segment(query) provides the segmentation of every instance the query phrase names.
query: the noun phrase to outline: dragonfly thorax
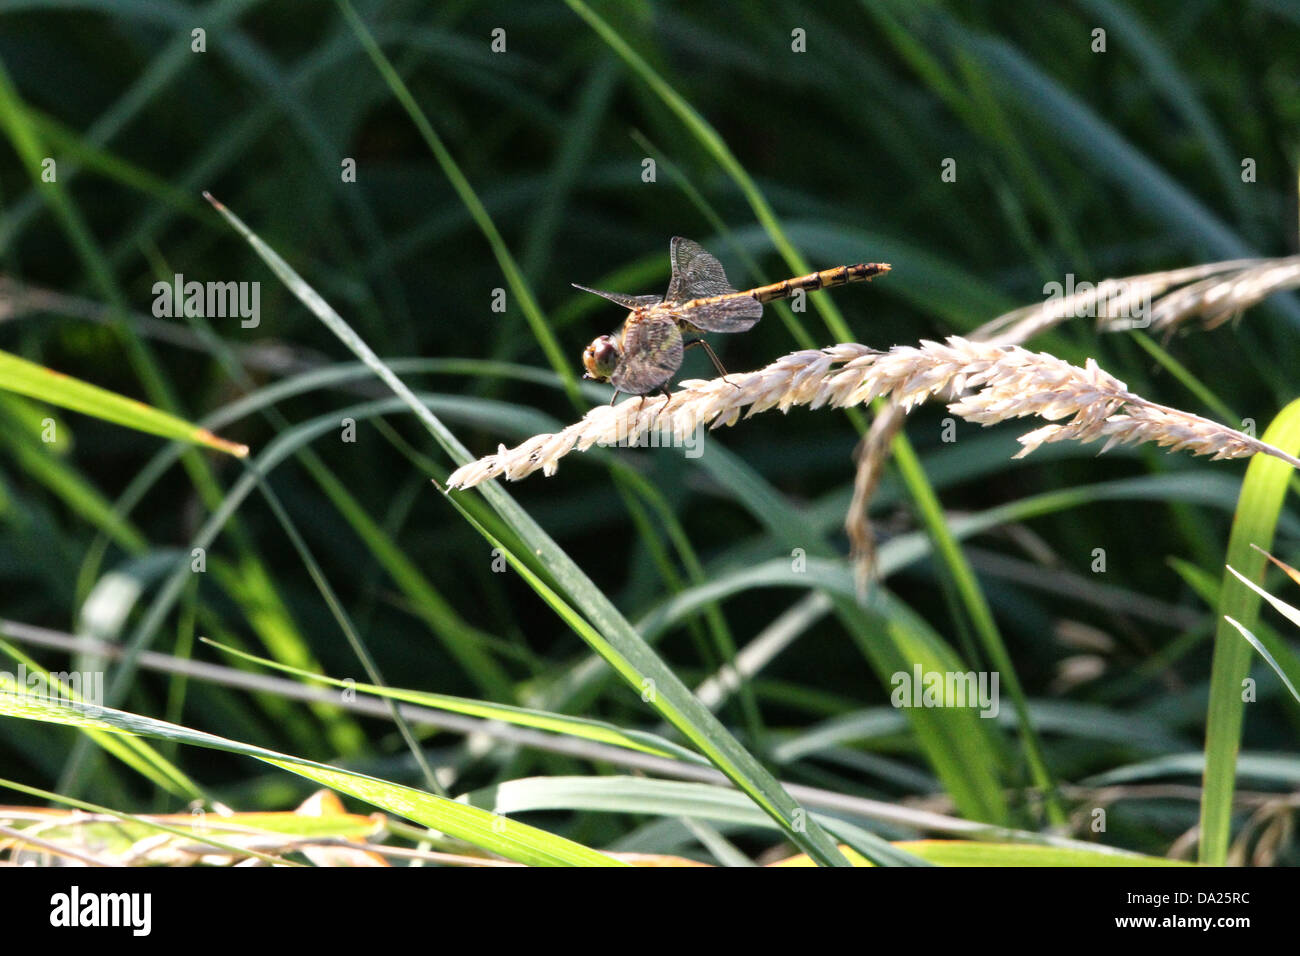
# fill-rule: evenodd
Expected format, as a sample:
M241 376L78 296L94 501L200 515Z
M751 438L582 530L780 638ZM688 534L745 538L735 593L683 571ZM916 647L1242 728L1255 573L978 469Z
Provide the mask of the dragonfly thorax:
M609 335L601 335L592 341L584 350L582 362L586 370L586 377L603 382L610 378L622 357L622 351L614 337Z

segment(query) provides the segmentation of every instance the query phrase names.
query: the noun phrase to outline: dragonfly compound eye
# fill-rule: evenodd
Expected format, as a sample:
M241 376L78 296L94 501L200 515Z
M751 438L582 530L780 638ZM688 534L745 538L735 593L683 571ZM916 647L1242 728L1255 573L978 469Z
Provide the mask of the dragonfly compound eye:
M598 381L607 380L614 371L619 359L619 351L611 336L603 335L593 340L583 353L583 364L589 377Z

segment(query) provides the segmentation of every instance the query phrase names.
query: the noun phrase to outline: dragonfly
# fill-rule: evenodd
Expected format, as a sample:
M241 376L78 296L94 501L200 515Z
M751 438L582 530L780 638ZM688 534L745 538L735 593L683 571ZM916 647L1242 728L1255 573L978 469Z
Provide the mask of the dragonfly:
M584 377L612 384L615 389L611 404L623 393L643 396L658 391L668 394L666 384L682 365L685 349L702 346L724 381L727 373L713 350L703 338L703 333L736 333L748 330L761 319L764 303L791 296L798 290L810 291L873 278L890 270L888 263L863 263L841 266L738 292L730 283L720 262L693 240L673 236L670 245L671 279L665 295L631 295L594 289L573 283L574 287L600 296L630 310L620 331L614 335L600 335L583 352Z

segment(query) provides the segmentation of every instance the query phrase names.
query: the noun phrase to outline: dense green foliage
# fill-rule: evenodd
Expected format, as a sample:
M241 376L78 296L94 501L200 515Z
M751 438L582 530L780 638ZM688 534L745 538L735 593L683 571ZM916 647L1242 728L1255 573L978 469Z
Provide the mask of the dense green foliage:
M960 421L948 442L939 404L913 413L904 432L920 468L891 467L873 505L883 575L864 605L855 600L844 525L864 416L829 410L770 412L710 434L699 459L672 449L611 449L566 457L557 475L447 498L431 483L462 462L363 367L329 321L200 197L208 189L335 311L474 456L572 421L611 392L579 381L581 348L624 315L570 282L638 294L664 291L671 235L700 240L741 288L843 263L889 261L889 276L810 296L806 312L771 306L755 330L713 342L729 369L754 369L791 350L850 339L881 347L969 331L1007 310L1042 300L1046 286L1296 250L1300 11L1288 2L999 4L879 3L368 2L56 3L0 1L0 273L42 293L25 303L0 286L0 349L153 406L283 460L260 486L238 459L174 445L161 438L0 391L0 619L244 667L197 636L331 677L590 718L599 728L526 725L672 759L703 752L775 816L783 804L757 763L784 781L893 803L919 797L957 816L1163 856L1198 820L1220 586L1246 465L1141 449L1054 445L1012 461L1030 421L986 430ZM416 727L423 767L391 720L113 664L106 682L111 707L423 789L441 766L445 792L491 809L491 788L527 778L625 774L609 759ZM1298 391L1300 301L1287 293L1209 332L1192 323L1168 342L1142 332L1102 334L1081 318L1027 343L1078 364L1089 357L1151 399L1262 432ZM2 776L127 811L176 810L199 793L244 810L291 808L314 784L238 755L156 743L181 775L146 772L66 726L3 718L0 730ZM761 854L781 837L749 804L697 823L694 790L546 790L519 799L523 821L597 849L645 849L727 861ZM1242 740L1231 841L1245 861L1300 863L1286 814L1261 796L1295 789L1298 703L1262 660L1251 658L1259 701L1245 704ZM939 670L1002 670L1001 718L891 709L889 675L921 661ZM153 317L155 281L260 282L260 321ZM667 678L696 689L738 650L784 629L787 646L736 691L705 698L732 739ZM927 831L850 814L830 835L867 855ZM1293 565L1299 516L1285 497L1251 519ZM592 663L603 642L635 665L622 679ZM927 499L961 549L932 547ZM825 863L834 853L816 833L784 834ZM1263 615L1267 637L1296 654L1289 625ZM52 670L103 666L27 648ZM662 666L656 713L636 679ZM712 377L706 356L689 352L682 377ZM1027 735L1009 688L1017 680L1029 704ZM265 401L209 422L209 417L249 394ZM206 573L189 573L193 547L207 547ZM57 182L42 182L42 158L56 159Z

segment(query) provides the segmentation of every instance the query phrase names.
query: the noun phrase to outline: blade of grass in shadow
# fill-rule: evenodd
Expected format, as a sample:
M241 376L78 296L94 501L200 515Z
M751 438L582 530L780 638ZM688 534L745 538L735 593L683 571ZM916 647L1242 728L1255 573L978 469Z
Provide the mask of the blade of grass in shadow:
M188 32L192 18L186 11L155 4L139 4L137 10L147 20L161 20L162 27L173 30L172 39L161 53L154 57L147 68L133 73L132 85L86 131L81 140L89 147L102 146L129 124L161 89L187 67L198 68L192 49L192 39ZM0 216L0 248L17 241L23 227L40 208L44 199L42 186L38 184L33 190L20 198ZM236 21L248 8L258 5L262 0L218 0L204 9L203 22L206 29L214 31ZM79 171L76 164L60 166L59 175L63 188L68 188ZM111 7L111 4L92 4L87 6Z
M410 407L404 398L389 398L346 408L320 416L282 432L263 450L225 496L175 560L174 569L167 575L142 614L129 639L122 642L123 650L118 666L105 692L105 700L112 702L120 699L129 686L140 653L151 643L177 602L186 583L193 575L189 557L195 547L208 550L250 493L283 461L304 445L323 434L336 429L341 416L361 421L369 417L403 411Z
M738 561L725 555L703 589L693 588L662 602L641 620L638 627L644 634L656 638L707 600L723 600L748 588L778 586L805 588L814 586L847 598L855 593L850 571L842 559L808 556L808 574L793 570L788 556L770 557L770 546L761 560ZM1206 501L1201 481L1195 474L1126 479L1047 492L960 517L952 522L954 534L961 540L1008 525L1107 501L1166 501L1172 495L1196 502L1228 507L1220 498L1223 489L1211 489L1213 497ZM901 534L882 545L877 562L882 579L925 559L932 553L932 544L922 531ZM817 573L809 580L812 569Z
M623 489L636 489L645 503L656 510L658 519L668 538L676 548L685 568L689 584L696 585L706 583L708 576L677 516L647 479L621 463L616 462L614 467L623 480L620 489L626 499L630 511L642 510ZM702 610L718 661L735 672L737 649L731 630L719 605L709 603ZM748 733L751 743L760 753L765 752L766 732L757 699L748 680L740 678L735 689L739 703L739 715ZM688 585L668 566L663 573L670 581L670 593L680 593ZM657 530L646 515L641 521L642 540L657 539ZM693 619L686 623L693 628L698 622Z
M1259 597L1226 569L1220 594L1207 715L1199 859L1205 864L1224 865L1231 837L1231 819L1237 760L1244 714L1242 684L1249 672L1252 647L1237 634L1236 626L1254 630L1259 608ZM1250 580L1261 580L1266 558L1253 546L1269 551L1293 470L1282 461L1258 455L1248 466L1230 536L1226 563ZM1262 439L1293 453L1300 451L1300 400L1293 401L1278 414Z
M785 586L822 591L830 598L842 623L886 686L894 672L912 673L911 653L933 670L964 670L944 641L914 620L890 625L878 602L874 609L862 605L846 565L827 543L810 534L807 521L782 495L739 458L718 446L698 459L718 487L746 507L776 540L776 547L787 554L800 547L807 553L803 571L795 570L788 555L710 575L709 581L666 599L637 622L637 631L652 642L700 606L752 588ZM905 713L913 723L918 743L940 775L961 812L973 820L1004 823L1008 816L999 776L1001 741L989 739L993 728L956 708L909 708ZM577 663L548 690L547 705L554 709L586 705L597 693L605 672L597 659ZM894 650L879 646L882 631L896 645ZM982 741L978 747L965 746L968 741Z
M28 405L19 399L4 397L0 399L0 441L7 445L20 469L32 480L39 483L108 540L112 540L128 552L141 552L147 547L147 540L129 519L119 516L96 487L65 461L60 448L39 440L40 423L34 422L36 433L25 426L30 418L42 414L36 405ZM55 423L56 432L62 425Z
M937 497L925 477L918 458L909 443L901 443L897 439L892 443L894 458L919 510L934 545L938 566L946 569L979 636L985 653L1009 691L1019 720L1021 746L1024 752L1031 778L1043 799L1048 818L1056 826L1064 825L1068 818L1057 793L1055 783L1048 768L1041 743L1030 718L1027 699L1009 653L994 620L991 609L975 575L947 521Z
M965 739L982 739L986 727L970 723L958 710L941 708L925 714L914 708L907 710L923 747L964 811L974 818L1003 823L1007 811L998 780L997 761L990 759L999 749L986 739L983 751L971 752L961 745ZM776 535L784 551L803 547L810 556L830 557L834 552L826 541L810 540L807 523L780 493L738 457L719 447L699 459L707 471ZM897 621L891 624L858 603L854 595L832 590L828 590L848 631L874 665L885 686L894 672L910 672L912 661L905 655L921 648L919 620L907 625ZM952 670L959 659L939 636L930 632L926 643L930 644L927 660L942 647L951 660L941 670ZM883 625L905 659L890 659L874 638ZM820 582L810 563L809 576Z
M476 645L491 646L493 636L465 624L450 605L372 520L350 512L347 498L335 502L343 510L413 606L413 613L428 623L434 636L457 646L448 648L454 657L467 661L467 673L472 677L481 677L473 662L481 660L501 674L502 697L513 698L513 690L503 670ZM217 411L208 421L232 421L277 399L310 390L322 381L348 381L374 374L359 364L343 368L307 373L295 379L257 391ZM116 503L114 511L123 516L131 511L180 453L173 444L159 451L139 473ZM279 432L280 444L274 444L274 454L263 453L258 466L269 470L280 462L284 446L300 456L308 443L318 437L329 420L328 415L299 426L286 427ZM382 403L344 409L336 414L361 420L407 409L405 403L395 399ZM90 583L98 577L104 551L102 546L91 549L80 577ZM442 402L445 410L455 412L461 400L443 396L421 396L421 402ZM418 371L438 362L421 359L395 363ZM240 501L248 488L238 484L232 493ZM212 539L200 534L193 546L205 546ZM479 502L483 515L492 520L500 520ZM336 490L334 483L325 484L326 493ZM519 422L520 416L513 411L507 417Z
M404 590L418 592L417 609L442 602L439 596L334 475L312 449L304 447L297 451L297 457L360 537ZM267 482L259 487L299 553L345 635L355 655L373 681L381 682L378 668L306 544ZM479 651L480 640L450 641L454 651L461 648L460 662L492 693L505 698L513 698L513 689L505 672L489 654ZM231 350L202 317L188 317L197 335L207 342L234 380L253 392L253 383ZM390 714L432 792L441 793L440 784L414 734L396 706L390 704ZM328 712L322 715L337 753L350 754L356 749L346 731L352 727ZM262 412L277 433L290 429L290 425L277 408L268 405ZM445 623L454 624L455 614L443 614ZM281 654L291 664L291 655Z
M1246 243L1181 185L1151 161L1104 120L1005 41L990 36L968 33L955 24L945 24L948 38L981 58L1006 87L1028 93L1013 101L1090 154L1117 185L1173 228L1200 238L1216 256L1230 259L1254 255Z
M564 382L566 392L577 408L582 404L576 375L545 319L524 274L515 261L490 216L467 179L394 68L385 56L348 0L336 0L337 6L395 97L401 105L442 168L447 178L485 236L532 331L552 367Z
M484 692L505 700L514 696L511 682L497 662L476 647L490 643L490 636L466 624L427 578L308 447L297 450L301 462L411 604L413 614L422 619ZM343 385L373 375L363 364L351 363L309 371L253 391L203 419L212 427L238 420L258 410L270 409L280 400L320 388ZM114 513L124 520L176 460L180 450L174 445L161 450L138 472L114 504ZM410 359L393 361L392 366L410 372L460 372L476 374L481 370L505 373L505 367L436 359ZM78 579L78 594L85 594L99 574L108 539L102 533L87 550ZM541 372L543 382L555 384L554 376ZM285 431L289 426L281 416L276 431ZM511 374L533 373L537 370L519 368Z
M259 480L259 489L306 568L309 575L352 650L354 655L376 686L384 681L377 664L312 552L268 482ZM390 716L412 755L430 791L446 797L431 765L408 723L394 704L388 700Z
M928 90L958 116L972 134L1001 149L1003 161L999 163L1013 177L1018 191L1027 194L1050 223L1057 242L1081 273L1087 257L1076 230L1061 206L1051 195L1051 188L1030 158L1014 126L996 100L989 95L984 77L967 58L958 58L955 65L963 83L958 84L932 46L924 41L922 32L904 27L887 4L862 2L861 6L898 53L918 75Z
M652 483L634 469L616 459L610 459L611 470L619 480L619 491L633 520L644 519L639 527L644 535L657 543L660 530L645 514L642 502L654 509L664 532L676 549L693 587L706 583L707 575L675 514ZM448 420L474 422L497 429L516 429L523 435L536 433L514 406L494 403L484 399L465 399L461 403L444 396L440 412ZM728 664L735 659L735 644L723 615L715 604L700 608L719 658ZM435 474L441 470L435 462L394 434L393 436L380 420L375 426L420 473ZM738 689L742 696L742 714L752 738L760 742L763 732L761 717L747 681ZM681 594L687 587L668 560L667 554L661 553L656 557L662 563L661 572L671 594ZM695 634L696 617L692 616L682 623ZM557 427L551 422L538 426L542 430ZM474 515L482 522L486 516L479 510ZM554 386L553 378L546 382ZM470 506L472 499L463 503Z
M1170 54L1160 33L1151 29L1136 11L1109 0L1082 0L1081 6L1106 26L1125 38L1121 53L1130 55L1134 67L1149 78L1151 88L1162 95L1172 109L1182 115L1187 127L1194 133L1217 178L1223 198L1233 204L1235 221L1249 220L1248 190L1241 190L1240 166L1215 118L1198 93L1199 77L1197 85L1190 82L1174 57Z
M1202 776L1206 763L1204 752L1194 752L1169 754L1140 762L1117 767L1081 780L1080 785L1090 787L1103 787L1173 776ZM1300 760L1292 753L1246 752L1238 756L1237 775L1244 781L1272 786L1280 785L1290 788L1300 785ZM1232 636L1238 643L1242 643L1235 631Z
M78 132L65 126L54 118L28 107L28 118L37 134L54 149L56 155L60 156L60 177L67 177L69 162L79 165L82 170L93 172L106 179L162 201L195 220L200 220L205 213L203 205L190 194L143 168L91 143Z
M612 59L607 55L593 63L576 98L568 127L556 155L539 202L529 217L524 233L522 259L524 272L535 282L545 274L562 220L564 208L575 185L585 170L600 127L600 119L608 110L617 86L618 72Z
M625 673L639 692L644 678L655 681L657 709L672 701L667 714L681 715L680 730L707 755L721 758L718 767L782 825L793 841L823 865L847 865L843 857L825 833L814 824L799 828L805 813L770 774L686 688L667 665L655 655L604 594L567 555L503 490L491 483L480 486L482 494L554 578L560 588L574 598L593 623L577 633L594 635L617 653L630 668ZM454 436L328 304L236 216L209 196L210 202L308 309L392 390L457 464L473 459ZM503 549L517 568L528 569L510 550ZM524 577L536 587L547 587L530 571ZM453 502L468 521L469 511ZM488 536L480 522L473 521L474 526Z

